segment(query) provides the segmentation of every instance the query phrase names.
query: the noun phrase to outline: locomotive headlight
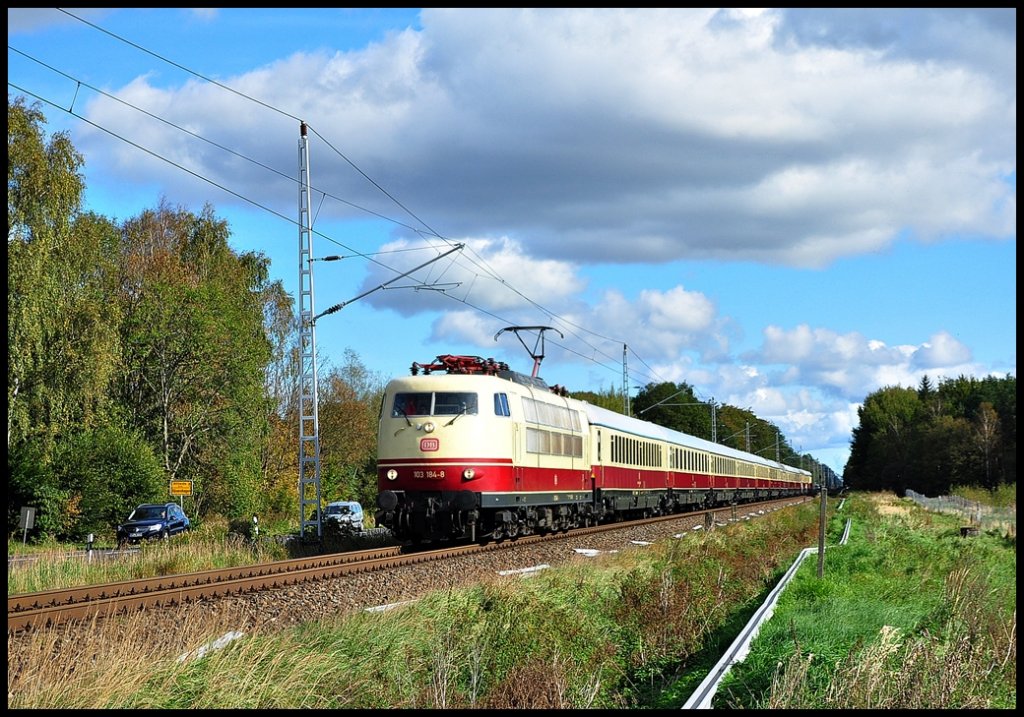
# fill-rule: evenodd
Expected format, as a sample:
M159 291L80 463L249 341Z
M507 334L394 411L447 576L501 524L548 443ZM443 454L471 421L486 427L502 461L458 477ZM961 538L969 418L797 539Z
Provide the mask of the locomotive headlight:
M435 429L435 424L432 422L427 422L422 425L422 430L427 433L432 433Z
M386 473L387 479L393 481L397 479L398 475L397 470L393 469L389 469Z
M462 476L464 480L472 480L476 474L472 468L468 468L463 471Z

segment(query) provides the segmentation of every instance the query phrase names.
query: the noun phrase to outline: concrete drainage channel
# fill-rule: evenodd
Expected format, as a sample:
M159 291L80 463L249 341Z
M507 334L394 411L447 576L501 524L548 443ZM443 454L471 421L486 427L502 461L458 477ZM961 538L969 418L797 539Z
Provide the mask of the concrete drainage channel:
M721 682L733 664L741 662L749 652L750 644L759 631L761 624L770 618L780 595L796 573L799 567L807 556L818 553L818 547L803 549L794 562L723 655L681 709L711 709L711 702ZM848 519L839 545L844 545L847 541L852 523Z

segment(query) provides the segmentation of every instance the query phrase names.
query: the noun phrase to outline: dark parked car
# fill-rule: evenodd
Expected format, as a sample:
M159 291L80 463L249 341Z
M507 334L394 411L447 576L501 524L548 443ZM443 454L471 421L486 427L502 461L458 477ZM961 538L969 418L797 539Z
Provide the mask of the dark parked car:
M141 504L130 515L127 521L117 526L117 542L119 547L128 544L134 544L146 540L161 539L188 531L191 526L190 520L179 505L175 503L166 503L162 504Z

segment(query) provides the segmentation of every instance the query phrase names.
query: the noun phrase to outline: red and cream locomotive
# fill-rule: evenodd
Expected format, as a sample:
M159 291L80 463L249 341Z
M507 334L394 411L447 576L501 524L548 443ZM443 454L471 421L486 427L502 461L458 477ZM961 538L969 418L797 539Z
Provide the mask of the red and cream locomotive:
M391 380L386 386L379 422L377 524L388 527L399 540L419 543L440 540L497 540L576 527L811 492L811 473L569 398L564 389L548 386L543 380L509 370L507 364L472 356L442 355L430 364L412 364L412 375Z

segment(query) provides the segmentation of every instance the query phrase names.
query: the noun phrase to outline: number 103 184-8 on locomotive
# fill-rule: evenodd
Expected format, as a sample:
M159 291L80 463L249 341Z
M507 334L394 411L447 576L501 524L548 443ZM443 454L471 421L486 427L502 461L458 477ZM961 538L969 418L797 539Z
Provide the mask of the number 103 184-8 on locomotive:
M412 375L391 380L386 387L379 420L377 524L389 528L398 540L413 542L499 540L716 506L810 493L813 488L810 472L572 399L561 386L549 386L540 378L511 371L506 364L473 356L443 355L430 364L412 364Z

